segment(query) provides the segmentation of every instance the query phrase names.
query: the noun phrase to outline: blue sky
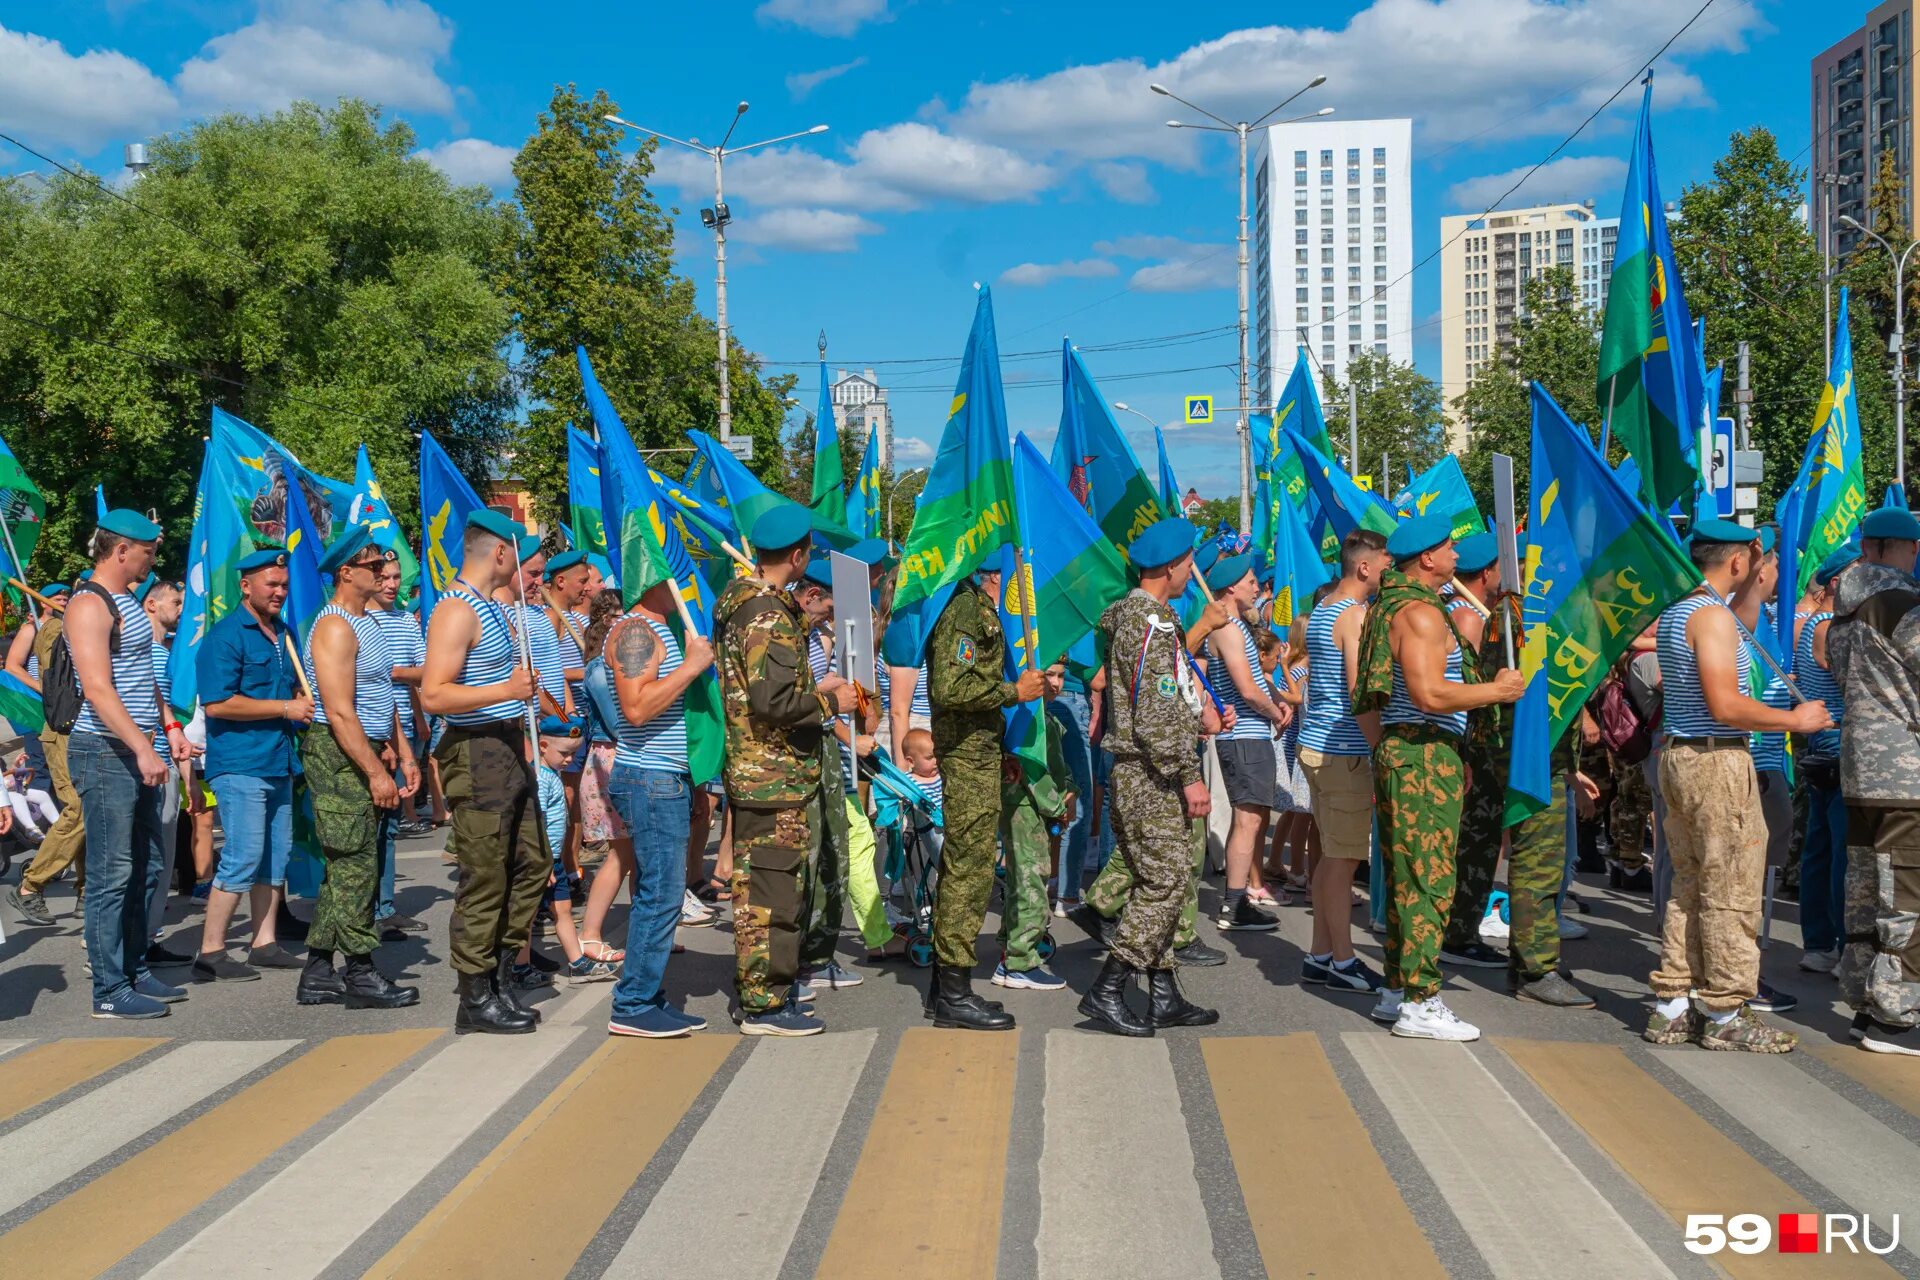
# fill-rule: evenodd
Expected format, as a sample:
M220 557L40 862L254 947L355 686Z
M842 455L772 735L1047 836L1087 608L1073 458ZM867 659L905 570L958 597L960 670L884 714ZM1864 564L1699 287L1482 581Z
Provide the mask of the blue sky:
M219 109L271 109L294 97L368 96L410 121L433 160L458 178L510 191L509 162L558 82L608 90L628 118L672 134L717 140L740 99L751 101L736 143L828 124L828 133L730 162L729 316L742 342L778 367L798 370L802 405L816 402L815 339L824 327L832 366L874 366L892 390L902 468L929 457L949 399L978 281L993 283L1012 425L1048 442L1059 414L1059 393L1057 384L1061 337L1078 343L1109 394L1164 422L1191 391L1233 400L1235 175L1229 140L1164 127L1178 107L1146 89L1155 80L1229 118L1260 114L1319 72L1330 78L1298 105L1335 107L1339 117L1412 116L1416 260L1437 249L1442 214L1476 210L1554 148L1693 13L1697 0L1380 0L1369 3L964 3L959 0L721 0L704 4L512 4L491 0L185 0L25 5L5 0L0 18L0 127L63 159L117 172L121 146ZM1705 177L1731 131L1764 123L1803 159L1808 138L1807 62L1858 22L1867 4L1715 0L1659 65L1655 134L1666 193ZM1637 92L1629 89L1509 204L1595 197L1603 213L1617 209ZM712 242L696 214L711 198L710 165L696 155L662 155L662 199L679 207L681 264L712 308ZM1174 435L1175 470L1205 493L1222 495L1237 474L1229 424ZM1415 363L1439 377L1438 260L1415 270ZM0 143L0 173L37 165Z

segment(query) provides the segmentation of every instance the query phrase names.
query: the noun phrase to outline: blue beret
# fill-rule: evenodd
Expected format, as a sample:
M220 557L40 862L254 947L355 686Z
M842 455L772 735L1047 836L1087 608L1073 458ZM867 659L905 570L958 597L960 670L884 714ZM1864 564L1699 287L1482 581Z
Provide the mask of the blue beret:
M1193 552L1196 530L1190 522L1182 517L1173 516L1164 518L1149 526L1134 538L1128 549L1129 560L1137 570L1161 567L1177 562L1180 558Z
M565 737L579 736L581 732L581 720L548 715L541 718L539 725L539 733L544 736Z
M89 568L83 570L78 576L77 581L83 582L90 580L93 576L93 570Z
M343 534L323 550L318 560L318 570L323 573L330 573L342 567L355 557L371 540L371 530L366 525L350 525Z
M287 563L287 553L283 547L262 547L239 560L238 571L242 576L269 567L285 567Z
M1815 584L1826 586L1846 568L1859 558L1860 550L1858 543L1850 541L1833 551L1820 565L1814 575Z
M137 601L144 602L151 590L158 580L157 574L150 571L143 580L132 589L131 593Z
M1252 567L1252 557L1250 553L1242 553L1221 558L1205 573L1206 586L1216 593L1225 590L1240 581Z
M1498 556L1498 539L1493 531L1481 531L1458 541L1455 548L1458 559L1457 570L1464 573L1477 573L1492 565Z
M1195 566L1197 571L1203 575L1209 572L1218 561L1221 555L1221 548L1217 539L1208 538L1195 551Z
M840 553L869 566L881 563L890 556L890 546L884 539L870 538L859 541Z
M810 560L803 579L831 593L833 585L830 564L823 558L815 558Z
M1867 514L1860 524L1860 534L1863 538L1920 541L1920 521L1908 509L1883 507Z
M1758 527L1758 538L1762 554L1768 554L1773 552L1777 544L1777 534L1776 527L1770 523Z
M99 528L116 535L140 542L157 541L161 535L160 526L142 514L130 509L120 508L109 511L99 522Z
M478 529L515 547L519 558L523 560L530 558L540 550L540 538L536 535L527 533L524 527L502 513L490 508L480 508L469 512L465 523L468 529Z
M63 594L71 595L72 589L67 583L49 583L41 588L38 594L48 598Z
M755 520L749 532L755 550L762 553L782 550L808 540L811 532L811 521L805 509L791 502L780 502L771 507Z
M1706 517L1695 521L1689 539L1691 543L1714 544L1744 544L1758 541L1761 535L1753 528L1717 517ZM1920 525L1916 525L1914 537L1920 541Z
M1269 566L1259 573L1257 581L1264 587L1270 587L1274 584L1276 573L1274 566Z
M545 577L551 578L559 573L585 562L588 554L581 550L568 550L552 557L548 560L545 570Z
M1452 517L1435 512L1400 521L1387 540L1386 551L1396 562L1409 560L1450 540L1452 528Z

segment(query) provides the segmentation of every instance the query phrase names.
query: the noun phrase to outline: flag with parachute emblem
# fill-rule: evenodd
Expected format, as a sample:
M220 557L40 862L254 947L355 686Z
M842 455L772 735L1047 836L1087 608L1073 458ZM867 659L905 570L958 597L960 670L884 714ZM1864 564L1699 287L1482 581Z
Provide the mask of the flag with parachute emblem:
M1393 504L1400 516L1423 515L1434 509L1453 518L1452 535L1455 540L1485 531L1486 527L1456 455L1448 454L1425 472L1410 478L1408 485L1394 497Z
M1796 550L1796 600L1824 560L1853 536L1866 511L1860 424L1854 381L1852 346L1848 325L1849 291L1843 286L1836 313L1831 368L1815 413L1813 430L1794 487L1801 494L1793 528L1782 527L1782 541L1791 532Z
M420 619L424 629L439 598L450 589L462 563L466 520L471 512L485 508L485 504L430 432L421 432L420 483L424 572L421 578Z
M1051 466L1070 492L1082 501L1110 541L1124 554L1133 537L1166 514L1179 514L1179 505L1167 506L1138 459L1078 353L1067 343L1063 349L1063 403L1060 427L1051 455Z
M374 472L366 446L361 444L357 453L354 493L350 501L348 524L369 526L374 542L384 550L393 551L401 571L400 600L409 599L419 579L419 564L401 526L395 517Z

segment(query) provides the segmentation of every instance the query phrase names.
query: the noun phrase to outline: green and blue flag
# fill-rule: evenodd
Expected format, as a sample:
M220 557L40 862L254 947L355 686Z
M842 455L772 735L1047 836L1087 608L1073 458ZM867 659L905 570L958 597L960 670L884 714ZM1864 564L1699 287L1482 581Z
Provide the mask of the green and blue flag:
M1456 540L1484 531L1486 527L1456 455L1448 454L1425 472L1410 479L1408 486L1394 497L1393 504L1401 517L1426 514L1432 509L1453 517L1452 537Z
M815 439L810 507L836 525L846 526L847 520L844 467L841 456L837 423L833 410L827 365L823 359L819 367L820 389L815 421Z
M1285 430L1284 437L1292 446L1303 469L1306 482L1330 527L1335 546L1356 528L1364 527L1388 535L1398 524L1398 515L1392 507L1371 491L1360 488L1347 471L1299 431L1290 428ZM1323 537L1321 554L1325 556L1325 541Z
M1320 558L1319 549L1307 526L1301 509L1289 500L1278 504L1270 561L1274 572L1273 595L1270 613L1273 624L1283 631L1310 609L1314 593L1337 576Z
M882 504L880 432L873 428L869 433L859 471L852 489L847 498L844 522L852 533L864 539L881 538L883 529Z
M362 444L357 451L354 493L350 501L348 524L369 526L374 542L384 550L393 550L401 570L400 600L410 599L419 579L419 563L401 526L395 517L374 472L366 446Z
M449 590L462 565L465 527L469 514L486 506L430 432L422 432L420 455L420 492L422 508L422 542L425 573L421 580L420 620L424 628L441 595Z
M1134 536L1164 516L1179 513L1178 501L1167 507L1148 476L1077 351L1069 343L1063 345L1063 408L1050 465L1071 493L1083 503L1110 542L1124 555Z
M601 509L600 482L601 460L599 443L589 434L570 423L567 427L568 451L568 529L572 547L585 552L609 585L618 585L608 555L608 537Z
M45 514L45 498L25 472L4 440L0 440L0 524L5 536L0 538L0 570L4 574L6 598L21 608L22 596L11 584L11 580L28 581L26 568L37 545Z

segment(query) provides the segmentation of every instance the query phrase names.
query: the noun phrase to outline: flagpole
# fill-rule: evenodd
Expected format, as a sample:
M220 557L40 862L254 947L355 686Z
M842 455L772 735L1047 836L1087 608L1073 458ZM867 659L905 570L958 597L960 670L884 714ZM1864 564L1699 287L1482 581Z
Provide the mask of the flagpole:
M3 516L0 516L0 535L4 535L7 553L17 572L24 578L27 566L21 562L12 537L10 526ZM44 600L44 598L33 592L22 582L15 581L17 585L30 596L37 600ZM36 627L44 620L36 609L35 614Z
M538 722L534 710L539 692L538 675L531 658L523 584L523 563L519 548L519 539L517 535L510 542L514 553L516 606L519 622L517 633L522 663L533 677L535 688L534 695L523 703L529 734L527 747L530 761L538 762Z
M1606 461L1610 434L1610 421L1614 406L1615 385L1618 374L1609 377L1608 388L1608 399L1600 443L1600 454L1602 461Z
M1038 670L1037 642L1032 613L1036 606L1029 585L1025 561L1018 541L1013 544L1015 571L1015 587L1021 603L1020 615L1022 619L1028 669Z

